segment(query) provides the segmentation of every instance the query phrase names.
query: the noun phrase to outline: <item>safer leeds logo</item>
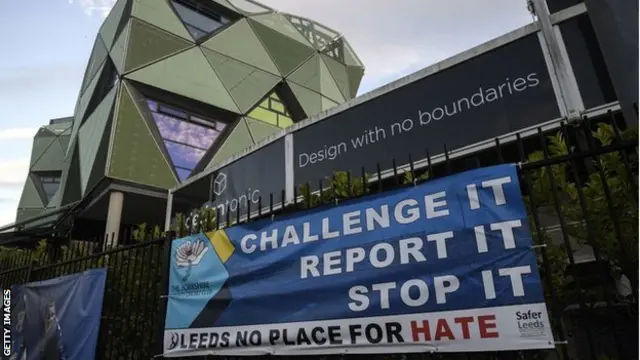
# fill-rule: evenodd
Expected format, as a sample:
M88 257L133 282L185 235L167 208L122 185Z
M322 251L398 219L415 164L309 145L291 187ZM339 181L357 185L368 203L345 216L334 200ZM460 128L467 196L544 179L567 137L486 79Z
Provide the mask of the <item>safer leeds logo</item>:
M186 267L186 272L183 278L183 281L187 281L191 274L192 268L198 265L201 261L208 249L208 248L202 240L199 239L194 241L187 241L180 245L176 251L175 263L177 267Z
M536 337L545 336L547 332L547 328L544 319L542 311L533 311L530 309L525 312L523 311L517 311L515 314L518 327L521 337Z

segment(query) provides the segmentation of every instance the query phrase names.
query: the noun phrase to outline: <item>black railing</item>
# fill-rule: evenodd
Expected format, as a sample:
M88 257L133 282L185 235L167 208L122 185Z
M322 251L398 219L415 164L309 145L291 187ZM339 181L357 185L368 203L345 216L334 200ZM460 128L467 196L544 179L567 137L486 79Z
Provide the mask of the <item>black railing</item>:
M172 234L159 234L152 231L138 231L120 237L120 245L105 249L106 239L59 242L41 242L28 249L0 249L0 285L4 287L52 278L97 267L106 267L108 272L97 359L150 359L160 356L166 298L169 246L175 237L320 206L334 206L342 200L415 184L469 169L505 163L518 163L523 196L528 209L531 230L539 252L539 267L554 333L557 343L555 351L537 351L449 354L341 355L312 357L320 359L515 359L638 359L638 312L638 139L636 130L623 127L620 114L611 113L603 117L563 125L559 128L524 138L520 136L508 143L497 140L492 148L459 158L447 151L444 161L435 164L429 154L441 152L436 149L425 149L426 166L418 169L413 160L425 156L411 155L393 162L393 173L385 178L382 171L389 164L379 164L373 169L362 169L356 172L342 172L296 188L293 204L282 208L275 206L284 202L284 191L259 199L257 207L232 212L227 208L224 217L219 217L212 211L203 211L199 221L186 224L180 215ZM409 166L400 170L395 164L408 161Z

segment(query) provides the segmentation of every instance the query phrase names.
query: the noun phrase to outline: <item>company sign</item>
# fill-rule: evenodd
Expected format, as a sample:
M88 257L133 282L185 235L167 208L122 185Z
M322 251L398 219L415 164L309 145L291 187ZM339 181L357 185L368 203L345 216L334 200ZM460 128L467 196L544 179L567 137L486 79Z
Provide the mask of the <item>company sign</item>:
M431 155L442 154L445 144L451 150L490 139L560 117L556 99L540 44L536 35L532 34L447 69L443 70L343 111L294 133L294 171L296 184L315 182L337 170L349 170L360 175L363 165L368 173L374 173L378 163L382 170L391 169L394 157L399 165L407 163L411 154L413 160L424 159L427 148Z
M256 211L262 198L262 207L269 207L270 195L273 195L274 204L280 202L285 183L285 160L284 139L280 139L263 148L240 159L214 172L205 178L200 180L196 183L180 190L180 195L187 195L191 194L195 197L202 197L202 194L210 194L212 200L206 204L217 209L217 213L223 218L229 213L233 217L239 211L243 216L247 210Z
M214 355L294 355L348 353L460 352L554 348L554 344L525 211L515 165L504 165L468 172L407 188L285 217L267 220L176 240L172 243L169 293L164 340L164 356L171 357Z

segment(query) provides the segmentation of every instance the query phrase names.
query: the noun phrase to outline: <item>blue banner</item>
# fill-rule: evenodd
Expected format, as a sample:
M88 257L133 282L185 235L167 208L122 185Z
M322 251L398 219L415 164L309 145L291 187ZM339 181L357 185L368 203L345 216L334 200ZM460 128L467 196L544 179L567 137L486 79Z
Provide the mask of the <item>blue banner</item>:
M79 273L39 282L35 282L13 287L11 294L11 359L22 360L39 360L43 359L68 360L94 360L98 337L107 270L103 269L94 269Z
M285 217L256 222L176 240L172 243L169 298L166 318L165 351L167 356L215 354L237 355L431 351L480 351L549 348L553 343L528 223L515 165L503 165L463 173L416 186L370 196Z

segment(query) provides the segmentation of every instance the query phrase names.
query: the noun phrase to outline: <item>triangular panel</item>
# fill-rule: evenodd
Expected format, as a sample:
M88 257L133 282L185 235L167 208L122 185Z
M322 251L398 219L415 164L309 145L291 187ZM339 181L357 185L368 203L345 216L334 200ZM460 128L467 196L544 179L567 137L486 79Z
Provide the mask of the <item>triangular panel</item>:
M139 183L167 189L176 186L177 182L170 165L164 157L153 135L138 109L125 84L121 88L115 126L111 147L111 155L108 176Z
M253 109L248 113L248 117L282 128L290 126L293 122L290 111L287 106L278 95L275 91L266 97Z
M221 134L228 124L211 120L207 121L199 117L195 119L191 116L190 121L170 114L180 110L176 108L168 109L165 105L153 100L144 100L148 109L148 122L156 126L153 130L157 130L157 137L162 139L166 156L172 163L180 181L184 181L191 175L207 152L222 138ZM137 101L140 107L141 102Z
M84 92L80 97L74 114L74 128L76 119L80 120L77 126L81 125L82 119L86 118L85 114L88 105L92 97L98 83L100 79L100 75L104 69L104 64L103 64ZM72 135L74 133L72 129Z
M245 120L241 119L225 140L216 153L208 166L211 166L222 162L245 149L253 145L254 143Z
M340 89L342 93L345 98L349 98L351 93L349 86L349 79L347 73L346 65L342 64L328 56L323 54L321 55L323 60L330 72L333 78Z
M333 77L324 61L319 61L320 71L321 91L322 95L327 97L335 102L341 103L345 101L345 98Z
M35 185L31 175L28 175L25 184L19 203L19 208L40 208L44 207L44 205L37 189Z
M95 76L98 72L100 68L107 56L108 50L105 45L100 36L96 36L96 38L92 52L90 56L88 64L85 71L85 76L82 83L81 88L81 93L84 91L87 85Z
M56 140L54 136L40 136L41 131L38 131L38 136L34 137L31 154L30 167L34 166L47 150Z
M64 161L65 157L65 152L60 145L55 137L47 140L50 141L48 146L46 150L39 156L33 165L30 170L33 171L54 171L59 170Z
M109 145L110 136L110 132L113 122L113 115L114 111L112 110L111 114L109 115L109 119L98 148L98 149L91 173L88 182L86 186L86 191L90 191L97 183L105 177Z
M63 173L61 181L61 186L58 191L62 192L62 197L61 204L64 205L82 199L81 189L80 172L78 153L77 139L71 141L71 147L67 164L67 169Z
M117 88L114 87L97 107L95 111L90 115L80 129L78 136L79 157L81 188L82 194L85 194L90 175L93 168L102 135L104 134L115 99Z
M246 19L240 20L202 44L202 46L218 52L273 74L279 75L280 72L254 32Z
M131 26L127 48L124 72L128 72L134 69L159 60L170 55L186 49L193 45L192 43L158 28L136 19L132 19Z
M47 209L55 208L60 206L61 197L61 193L60 188L58 190L50 200L46 206Z
M194 41L191 36L181 21L177 16L166 0L133 0L132 16L158 27L178 36L190 41Z
M131 21L129 21L123 30L119 35L114 43L109 55L113 62L119 74L123 74L128 42L131 26Z
M212 68L199 48L195 47L188 50L126 75L127 78L155 87L159 88L227 110L239 113L239 109Z
M347 66L347 73L349 85L350 94L349 94L351 98L355 98L357 95L358 89L360 85L362 79L364 75L364 68L360 67L352 66Z
M68 135L64 134L57 137L58 141L60 144L65 153L67 152L70 140L71 135ZM70 129L67 131L69 132L72 130Z
M298 101L302 107L308 117L310 117L321 112L322 110L322 97L321 95L306 88L289 81L287 83L295 95Z
M313 49L313 46L282 14L275 12L266 14L253 16L250 18L280 33L305 45Z
M345 64L349 66L353 66L363 68L364 66L357 55L348 42L348 41L343 39L344 52Z
M301 65L315 53L314 49L275 31L255 21L251 21L251 25L255 32L262 42L283 76L288 76L294 70Z
M281 80L281 78L245 64L208 49L202 48L203 52L230 93L242 113L246 113L250 109Z
M100 29L99 33L105 44L108 50L110 49L115 39L116 34L126 5L130 0L118 0L111 10Z
M325 111L338 105L340 105L339 104L330 99L323 96L321 99L322 109L322 111Z
M274 126L266 123L262 121L255 120L250 118L245 118L250 132L254 142L257 143L266 138L282 130L280 127Z
M322 92L321 88L320 71L320 54L314 56L302 65L295 70L292 74L287 77L287 80L291 81L317 92Z
M261 14L267 12L274 11L270 8L251 0L228 0L228 2L232 4L237 10L246 15L252 15Z

